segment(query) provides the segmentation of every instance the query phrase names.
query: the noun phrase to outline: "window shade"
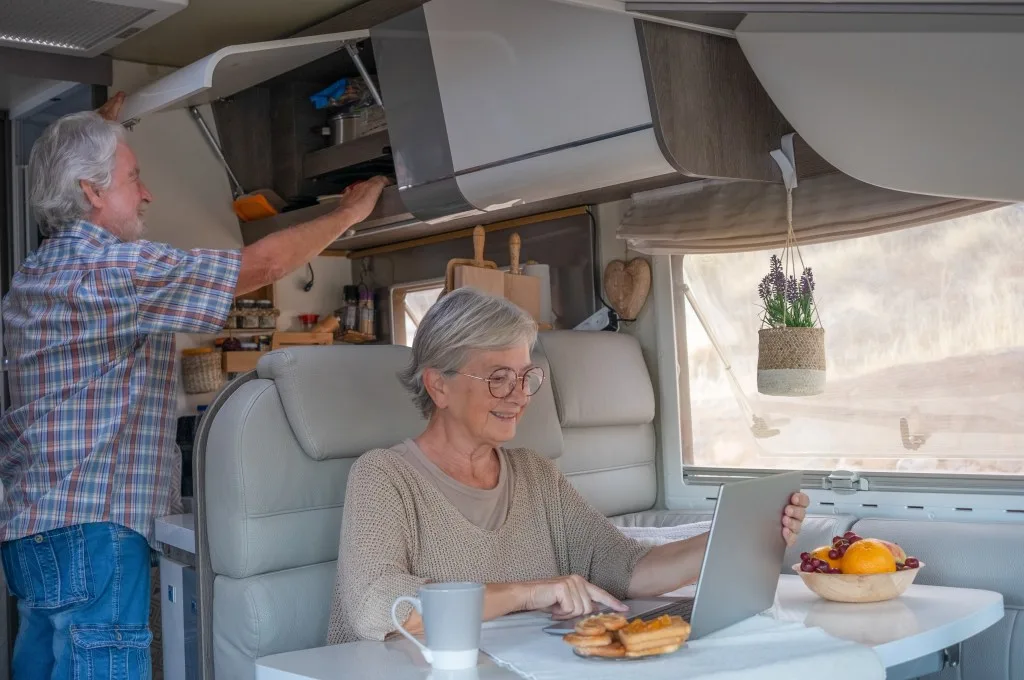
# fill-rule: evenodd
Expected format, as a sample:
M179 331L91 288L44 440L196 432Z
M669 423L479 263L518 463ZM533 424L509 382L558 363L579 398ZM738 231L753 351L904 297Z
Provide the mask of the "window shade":
M650 254L717 253L762 250L785 246L786 232L786 192L781 184L725 180L702 180L635 195L618 230L618 238L627 240L631 249ZM800 245L860 237L948 220L1000 207L1002 203L903 193L865 184L838 171L801 180L794 192L794 227Z

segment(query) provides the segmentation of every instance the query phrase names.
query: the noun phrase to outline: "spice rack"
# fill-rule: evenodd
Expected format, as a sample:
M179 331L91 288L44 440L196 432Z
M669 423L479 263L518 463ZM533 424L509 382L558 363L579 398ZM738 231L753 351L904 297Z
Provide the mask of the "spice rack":
M254 369L260 358L267 352L271 350L280 312L276 307L274 285L270 284L259 289L237 297L230 313L226 327L222 331L216 343L223 348L221 366L224 373L229 374L243 373Z
M380 313L375 299L377 291L363 283L355 285L345 285L344 290L344 299L342 307L336 310L334 314L339 323L334 333L335 342L350 344L362 344L373 343L378 340L377 329Z
M274 285L270 284L250 293L237 297L229 316L225 330L232 334L236 330L252 334L258 331L274 331L277 327L277 321L280 313L275 304Z

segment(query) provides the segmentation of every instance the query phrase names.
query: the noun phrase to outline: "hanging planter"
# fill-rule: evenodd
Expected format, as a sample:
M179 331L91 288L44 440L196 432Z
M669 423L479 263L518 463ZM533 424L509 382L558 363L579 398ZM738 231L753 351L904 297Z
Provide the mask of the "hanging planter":
M759 286L759 294L764 308L763 327L759 332L757 383L759 393L775 396L807 396L819 394L824 390L826 372L824 330L819 324L813 298L814 281L811 268L804 268L799 280L793 275L786 276L780 257L772 255L770 273L763 278Z
M771 255L769 272L759 283L758 292L762 305L762 328L759 332L757 383L759 393L774 396L810 396L822 393L825 385L826 373L824 330L821 326L814 298L815 284L811 268L804 265L794 234L792 211L792 190L795 185L795 171L793 182L786 181L788 233L782 257ZM792 171L792 166L786 167L785 160L777 158L785 174ZM796 275L799 266L801 274Z

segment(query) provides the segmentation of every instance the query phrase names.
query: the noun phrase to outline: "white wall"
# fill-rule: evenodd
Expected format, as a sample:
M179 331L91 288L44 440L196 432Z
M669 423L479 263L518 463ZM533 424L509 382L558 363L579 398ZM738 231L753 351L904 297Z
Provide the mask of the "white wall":
M616 259L627 261L634 258L640 257L650 260L649 257L629 250L625 241L616 238L616 233L630 201L624 200L596 206L595 213L597 228L598 254L601 270L601 279L603 283L603 273L609 262ZM637 318L636 322L622 325L620 330L636 337L640 343L657 391L658 385L657 353L658 348L654 309L659 292L653 284L648 299ZM660 291L665 295L671 291Z
M594 211L597 225L598 257L603 272L609 261L616 259L627 261L636 257L644 257L652 263L652 285L650 294L635 323L621 325L620 331L633 335L640 344L655 390L657 410L655 420L658 444L659 494L658 507L666 507L668 492L682 484L682 442L679 417L678 368L674 315L668 257L662 256L651 258L629 250L625 242L615 237L629 200L598 205Z
M185 249L194 248L235 249L243 246L239 223L233 212L231 187L226 174L186 109L179 109L144 117L127 136L138 158L143 180L155 197L146 217L147 239ZM275 290L280 311L279 328L284 331L298 326L297 315L304 313L328 314L341 305L343 286L351 282L351 262L344 258L318 257L312 263L315 273L315 285L309 293L302 290L308 279L308 269L303 266L278 283ZM113 66L114 82L110 92L123 91L130 92L172 71L168 68L114 60ZM195 414L195 402L206 402L209 398L187 399L179 383L179 414ZM210 336L184 335L178 337L179 349L213 342ZM214 120L209 105L200 108L208 124L216 135Z

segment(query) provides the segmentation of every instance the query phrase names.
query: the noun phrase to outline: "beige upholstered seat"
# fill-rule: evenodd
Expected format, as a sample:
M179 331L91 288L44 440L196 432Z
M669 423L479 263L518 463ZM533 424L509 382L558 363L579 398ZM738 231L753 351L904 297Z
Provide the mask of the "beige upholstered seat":
M256 657L321 645L325 640L347 474L355 458L366 450L389 445L418 434L425 424L395 377L410 357L408 348L386 346L292 348L273 352L262 359L255 374L241 381L213 408L195 454L201 465L200 521L206 525L208 569L200 571L210 586L204 598L206 636L217 680L252 679ZM556 460L588 498L608 514L646 510L655 505L656 489L653 389L635 339L606 333L552 332L538 342L535 359L551 377L533 399L512 446L526 446ZM625 395L626 406L613 405Z

